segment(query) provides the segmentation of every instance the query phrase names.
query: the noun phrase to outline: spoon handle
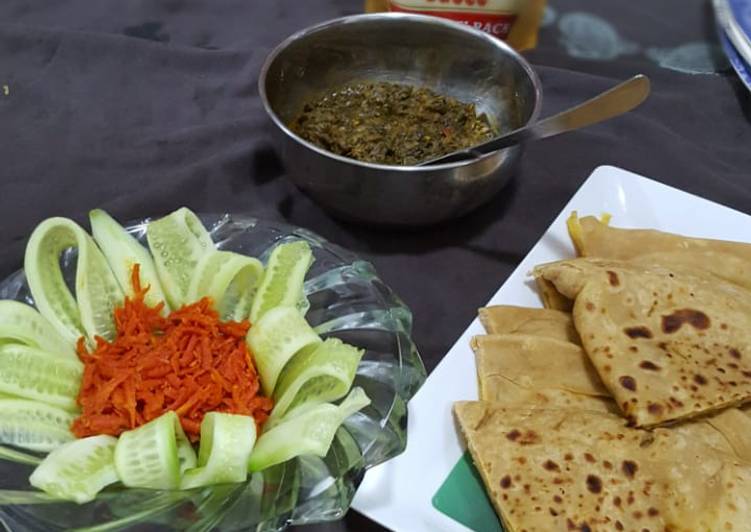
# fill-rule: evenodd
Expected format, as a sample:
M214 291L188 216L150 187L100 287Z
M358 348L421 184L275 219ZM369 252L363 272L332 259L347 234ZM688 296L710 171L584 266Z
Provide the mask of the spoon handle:
M588 126L618 116L635 108L646 99L650 91L650 80L645 76L640 74L576 106L528 126L517 129L485 143L466 150L447 155L422 164L442 164L481 156L527 140L538 140Z

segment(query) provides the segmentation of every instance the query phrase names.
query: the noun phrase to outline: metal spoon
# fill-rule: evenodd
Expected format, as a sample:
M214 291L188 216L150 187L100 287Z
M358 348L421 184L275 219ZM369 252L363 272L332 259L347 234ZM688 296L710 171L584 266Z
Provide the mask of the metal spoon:
M542 139L595 124L620 115L634 109L646 99L650 92L650 80L645 76L640 74L574 107L535 123L509 132L477 146L453 152L449 154L420 163L419 166L444 164L482 156L521 142Z

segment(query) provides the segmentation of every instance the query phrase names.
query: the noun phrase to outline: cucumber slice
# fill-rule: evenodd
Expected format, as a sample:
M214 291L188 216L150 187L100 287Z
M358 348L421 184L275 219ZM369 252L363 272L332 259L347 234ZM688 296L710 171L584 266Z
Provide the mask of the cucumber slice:
M361 388L354 388L339 406L325 403L314 406L306 405L301 408L302 412L265 432L260 436L251 455L249 462L250 471L259 471L301 455L311 454L322 457L326 455L338 428L347 417L369 404L370 400Z
M93 500L103 488L118 481L118 477L114 465L114 450L118 440L112 436L100 435L72 441L62 446L48 455L34 471L29 480L32 486L42 490L52 496L82 504Z
M41 403L23 399L0 399L0 443L4 443L34 451L49 452L63 444L73 440L74 436L70 431L70 427L76 416L72 413L59 408Z
M303 285L305 276L313 261L313 255L309 245L304 241L294 241L276 246L270 255L263 278L254 299L250 315L250 322L254 323L262 318L264 314L275 307L284 306L295 306L301 303L304 298L303 293Z
M346 395L352 384L363 351L334 338L328 338L321 344L305 349L296 355L287 365L281 374L274 393L274 407L270 416L265 425L267 430L282 421L286 412L303 404L334 401Z
M90 211L89 216L93 237L106 259L123 292L131 298L134 294L131 279L132 269L135 264L139 264L139 276L142 287L150 287L145 296L145 302L151 306L156 306L159 302L164 302L163 314L167 314L169 310L156 270L152 256L146 248L142 245L105 211L100 209Z
M68 410L77 410L76 396L79 390L84 366L76 360L55 356L22 344L0 344L0 391L12 395L42 402Z
M93 342L97 335L109 340L115 337L113 310L123 302L123 293L106 260L90 236L72 220L64 218L49 218L38 225L33 232L27 245L24 264L25 274L37 308L69 343L75 344L79 337L86 336ZM76 271L75 299L64 281L59 262L60 254L69 247L78 247L78 255Z
M78 360L72 343L62 337L55 329L48 320L41 315L37 310L30 306L20 302L11 300L0 300L0 338L6 341L16 341L30 346L39 348L53 355L59 355L73 359Z
M258 370L263 390L265 395L271 396L274 391L278 377L287 362L299 351L307 346L321 342L320 338L313 330L306 321L293 306L275 308L266 313L261 319L250 328L246 339Z
M201 425L201 437L197 468L186 472L181 485L181 489L187 489L216 484L242 482L246 481L248 470L248 461L256 439L256 428L253 417L224 413L212 412L205 415Z
M259 260L236 253L225 251L213 251L202 256L198 263L188 292L190 301L194 301L206 296L212 299L218 312L223 320L241 321L248 318L253 299L263 273L263 266Z
M188 293L191 281L198 263L202 256L215 248L210 236L196 215L188 209L183 207L165 217L147 224L147 239L154 258L157 273L170 306L175 309L189 302Z
M136 429L122 433L115 449L115 467L119 477L125 486L153 489L176 489L180 486L181 468L196 464L195 453L182 443L183 464L178 453L178 440L187 441L176 412L170 411Z

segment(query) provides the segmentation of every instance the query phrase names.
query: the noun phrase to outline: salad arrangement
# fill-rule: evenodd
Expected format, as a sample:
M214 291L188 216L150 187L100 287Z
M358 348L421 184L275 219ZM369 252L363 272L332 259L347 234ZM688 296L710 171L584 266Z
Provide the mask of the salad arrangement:
M129 488L184 489L245 480L249 471L259 471L302 454L325 455L341 422L370 401L361 389L350 390L363 351L334 338L322 340L303 318L308 306L301 287L314 257L305 241L282 243L273 250L265 266L255 258L216 249L207 230L190 210L182 208L146 227L150 252L102 210L91 211L92 236L68 218L50 218L35 228L27 247L24 270L37 309L16 301L0 301L0 442L48 454L31 476L30 483L55 497L82 503L92 500L102 488L118 482ZM60 255L72 246L78 249L74 294L69 290L59 264ZM6 447L0 453L33 463L37 458Z

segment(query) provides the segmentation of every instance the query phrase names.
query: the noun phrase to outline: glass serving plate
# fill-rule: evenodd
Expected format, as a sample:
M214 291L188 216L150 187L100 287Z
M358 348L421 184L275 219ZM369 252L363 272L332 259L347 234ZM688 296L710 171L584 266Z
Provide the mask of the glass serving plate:
M34 466L0 458L0 523L11 530L42 531L69 529L114 530L126 528L199 531L253 529L261 531L277 531L292 525L335 520L344 516L366 469L400 454L406 446L407 403L427 377L411 335L411 312L379 278L370 263L306 230L242 215L200 215L218 248L258 257L265 262L274 244L301 239L311 244L315 259L304 286L311 305L306 318L322 337L334 336L365 350L353 385L362 387L373 403L347 419L338 432L326 457L303 456L252 475L246 483L221 485L187 491L159 491L113 487L106 489L92 502L82 505L55 500L29 486L28 479ZM22 270L0 282L0 298L33 303ZM61 259L64 275L70 286L75 275L75 250L67 250ZM127 229L144 244L147 219L129 225Z

